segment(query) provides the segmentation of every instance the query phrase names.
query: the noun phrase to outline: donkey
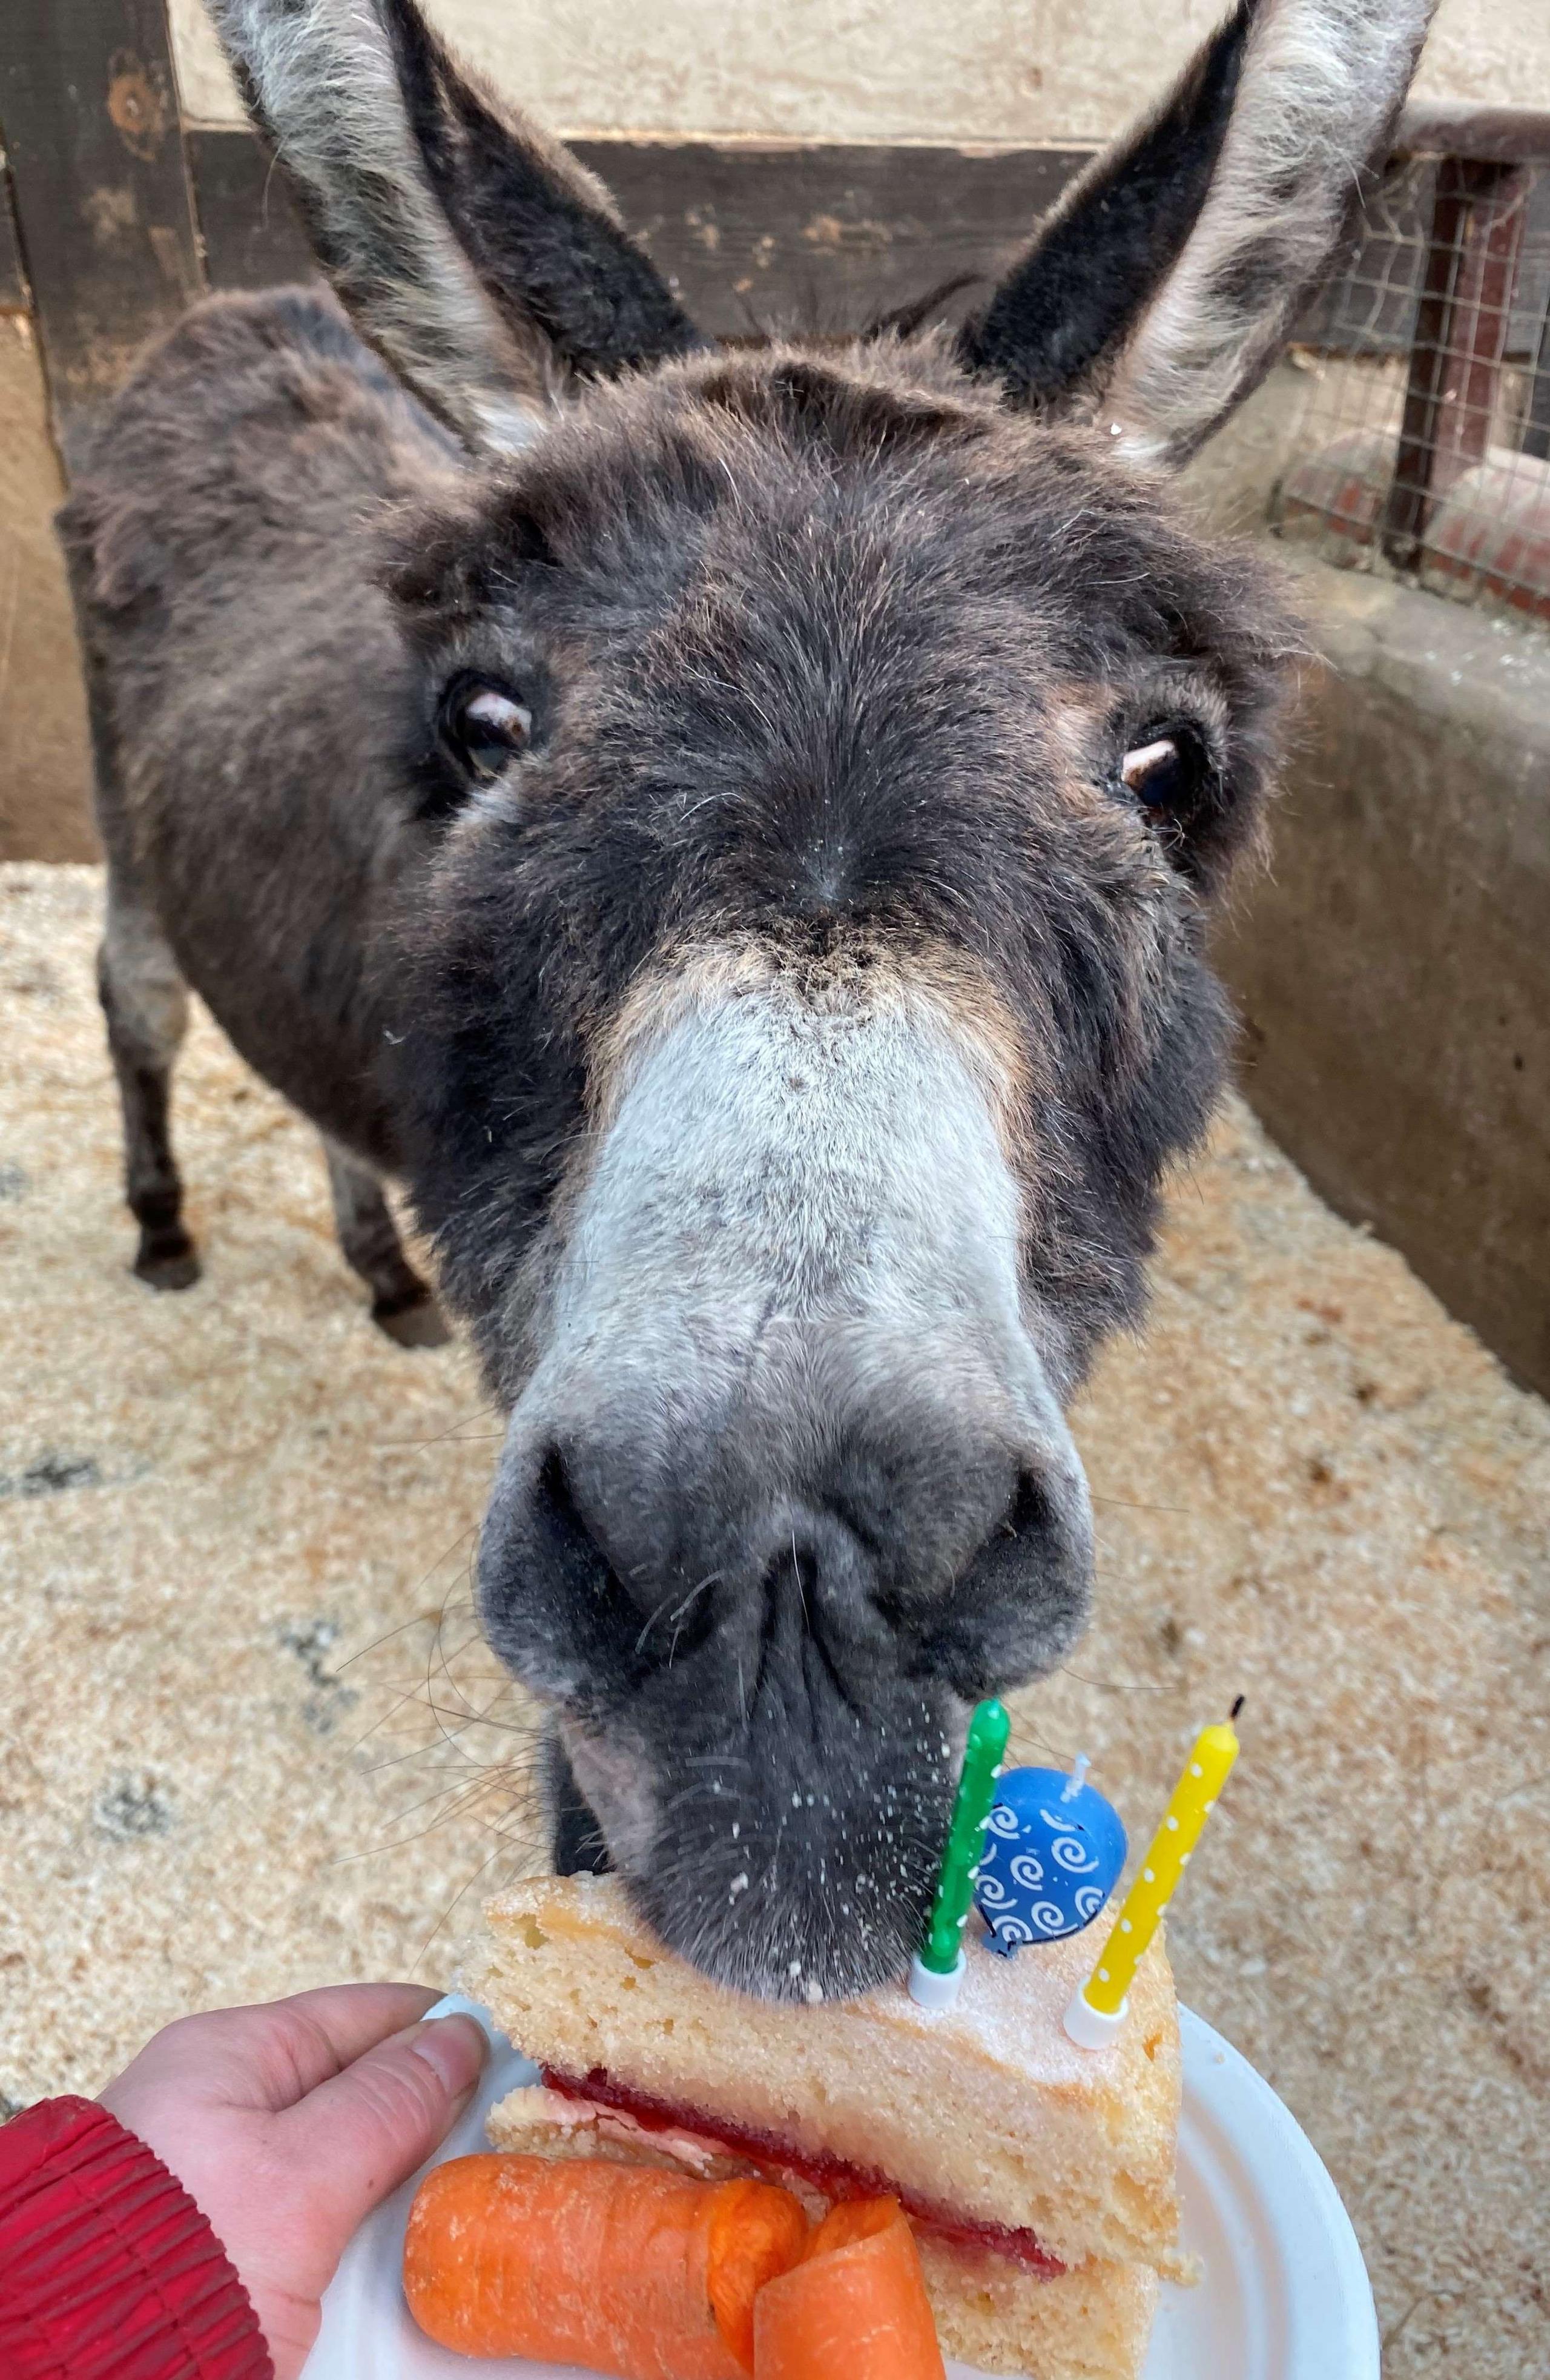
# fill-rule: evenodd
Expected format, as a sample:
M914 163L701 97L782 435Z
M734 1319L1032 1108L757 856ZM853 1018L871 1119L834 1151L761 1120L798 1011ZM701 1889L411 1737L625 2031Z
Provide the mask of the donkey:
M1169 479L1261 376L1336 245L1410 81L1430 0L1241 0L1154 114L1081 176L965 328L893 326L842 345L721 349L698 333L588 175L454 60L409 0L216 0L218 22L333 287L206 301L137 370L61 516L87 657L108 892L101 976L144 1280L176 1289L196 1273L168 1135L169 1077L192 984L245 1057L322 1132L345 1254L400 1336L431 1336L437 1310L400 1249L381 1185L402 1177L508 1424L477 1560L478 1607L490 1645L549 1710L556 1864L612 1865L664 1939L716 1978L771 1997L853 1994L904 1965L927 1903L968 1706L1049 1670L1084 1625L1093 1563L1089 1498L1063 1414L1103 1334L1137 1317L1164 1169L1201 1134L1222 1075L1229 1023L1203 951L1209 907L1256 828L1295 638L1260 560L1202 540Z

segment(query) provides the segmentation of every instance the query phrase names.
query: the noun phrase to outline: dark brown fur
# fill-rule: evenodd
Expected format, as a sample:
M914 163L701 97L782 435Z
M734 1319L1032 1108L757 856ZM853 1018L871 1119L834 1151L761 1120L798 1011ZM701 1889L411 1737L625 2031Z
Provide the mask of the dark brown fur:
M110 898L102 976L146 1278L172 1288L194 1277L166 1123L171 1067L192 984L246 1057L323 1133L345 1250L396 1336L431 1336L435 1311L397 1246L380 1178L403 1174L512 1426L480 1553L480 1610L492 1645L557 1713L557 1855L613 1859L666 1937L716 1973L765 1992L852 1991L897 1968L919 1929L966 1705L1049 1667L1081 1628L1091 1573L1084 1488L1060 1414L1105 1330L1138 1314L1162 1172L1200 1133L1221 1076L1228 1021L1203 951L1207 906L1256 827L1293 639L1257 561L1204 542L1128 447L1184 443L1188 428L1087 419L1108 365L1184 264L1241 85L1265 116L1252 42L1290 10L1380 17L1390 0L1247 0L1146 135L1100 173L1035 249L956 351L936 333L731 356L707 349L593 191L523 122L464 82L405 0L220 0L229 38L305 195L321 252L378 354L319 293L211 300L146 360L115 407L62 518L88 662ZM634 1209L617 1119L652 1050L681 1051L682 1171ZM586 1213L660 1264L661 1296L596 1308L573 1243ZM769 1075L769 1181L739 1172L734 1079L697 1082L719 1036ZM510 758L485 765L459 708L471 691L519 722ZM975 1149L984 1182L932 1175L929 1194L902 1189L925 1147ZM347 67L380 43L402 111L353 101ZM1124 757L1162 738L1179 757L1163 797L1132 792ZM897 1078L902 1104L850 1146L833 1083L863 1104ZM745 1336L721 1343L749 1290L741 1247L770 1278ZM1094 273L1064 346L1053 316L1084 253ZM1218 318L1214 382L1178 397L1180 426L1223 402ZM1153 329L1146 371L1184 374ZM935 1261L938 1203L958 1236ZM1005 1296L992 1257L1008 1213Z

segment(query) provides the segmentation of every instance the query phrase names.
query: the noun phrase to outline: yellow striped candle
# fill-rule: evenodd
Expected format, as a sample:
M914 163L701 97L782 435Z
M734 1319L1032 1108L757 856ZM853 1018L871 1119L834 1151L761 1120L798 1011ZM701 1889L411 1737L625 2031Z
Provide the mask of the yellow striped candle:
M1093 1972L1066 2011L1065 2029L1082 2046L1097 2047L1111 2039L1125 2017L1129 1987L1138 1963L1151 1941L1218 1794L1238 1756L1239 1742L1230 1720L1207 1728L1200 1734ZM1232 1708L1236 1718L1241 1698Z

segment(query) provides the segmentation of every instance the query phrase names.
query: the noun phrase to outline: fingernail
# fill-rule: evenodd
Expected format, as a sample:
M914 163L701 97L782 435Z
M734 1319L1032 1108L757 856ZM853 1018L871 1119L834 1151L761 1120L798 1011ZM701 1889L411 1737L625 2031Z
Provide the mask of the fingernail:
M479 2025L491 2047L500 2046L502 2038L494 2028L493 2020L480 2005L457 1994L448 1994L427 2011L423 2021L427 2022L443 2021L455 2014L464 2014Z
M430 2064L452 2096L459 2096L470 2090L479 2078L490 2047L482 2028L471 2018L460 2013L422 2022L410 2044L414 2053Z

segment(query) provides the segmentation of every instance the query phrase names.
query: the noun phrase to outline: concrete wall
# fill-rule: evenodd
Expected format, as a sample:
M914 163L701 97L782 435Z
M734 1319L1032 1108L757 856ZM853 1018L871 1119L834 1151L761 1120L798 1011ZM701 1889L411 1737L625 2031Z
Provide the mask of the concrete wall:
M467 54L557 129L761 135L843 140L1081 141L1107 138L1141 108L1226 7L1219 0L426 0L432 18ZM1550 8L1545 0L1443 0L1416 86L1423 97L1550 105ZM186 110L208 122L240 121L240 106L199 0L170 0Z
M1431 595L1299 559L1282 548L1300 582L1303 609L1324 665L1310 684L1274 830L1273 866L1244 891L1216 953L1245 1018L1244 1087L1271 1132L1336 1208L1399 1246L1420 1275L1527 1382L1550 1394L1550 640Z

